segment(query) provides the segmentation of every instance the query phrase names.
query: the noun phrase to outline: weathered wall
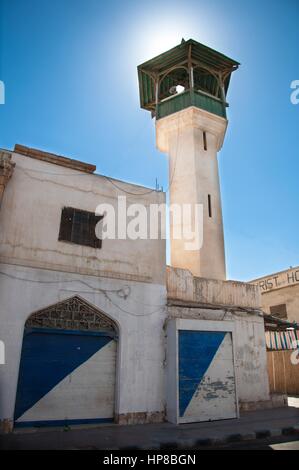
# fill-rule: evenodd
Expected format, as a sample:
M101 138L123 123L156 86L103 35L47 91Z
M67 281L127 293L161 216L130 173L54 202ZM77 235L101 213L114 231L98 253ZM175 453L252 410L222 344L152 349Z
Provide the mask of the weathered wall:
M23 332L25 322L32 313L75 295L79 295L117 322L119 329L115 414L119 422L133 422L137 420L162 420L164 410L164 339L163 324L166 316L165 255L165 240L104 240L100 250L58 241L61 211L65 205L94 212L98 204L109 203L116 207L118 195L127 196L127 204L140 203L148 207L151 203L163 203L165 198L164 192L150 192L145 188L118 181L113 181L118 187L137 194L148 193L140 196L129 195L118 189L105 178L13 153L12 160L15 164L14 174L5 188L0 215L0 340L4 341L6 348L6 364L0 367L0 419L12 420L13 416ZM127 297L118 295L117 291L125 287Z
M1 206L2 198L6 187L13 173L14 168L15 164L11 162L11 155L9 152L3 151L0 150L0 208Z
M265 339L263 318L261 314L244 312L241 310L234 310L233 313L227 310L221 309L208 309L195 307L191 308L186 308L175 306L168 306L168 313L170 318L194 319L226 322L233 322L235 331L235 356L236 378L239 402L242 408L244 403L261 402L265 402L269 400L269 390Z
M13 153L13 160L16 164L13 175L4 192L0 217L0 337L6 344L6 364L0 368L0 419L12 420L13 416L24 325L28 317L34 312L77 294L115 321L119 327L115 414L119 422L162 420L165 404L164 368L165 364L165 321L168 315L172 318L197 318L203 320L234 321L236 333L236 371L240 403L263 402L269 398L263 318L259 314L260 299L256 286L241 283L217 281L193 277L191 273L182 269L169 270L167 283L169 303L173 300L195 304L196 308L172 305L166 310L165 240L128 240L104 241L100 250L58 241L61 210L65 205L93 212L98 204L108 202L116 206L116 197L124 194L104 178L96 175L86 174L67 168L22 156ZM142 203L146 205L164 202L164 193L154 192L143 196L128 196L128 203ZM130 192L145 192L144 188L124 183L116 183ZM125 288L126 296L119 296L119 290Z
M24 325L28 317L34 312L77 294L117 322L119 329L119 333L116 387L116 416L120 415L121 422L126 422L127 414L133 421L135 413L140 413L142 419L162 419L164 408L164 331L166 292L162 285L95 277L55 271L0 264L0 339L4 341L6 349L6 364L0 367L0 419L12 419L13 415ZM124 287L131 289L127 299L121 298L115 291Z
M261 402L269 400L269 391L263 316L260 309L261 301L259 290L257 286L240 282L213 280L195 277L187 270L168 267L167 272L168 309L170 318L174 318L222 321L233 321L235 332L235 344L236 374L240 404L248 402Z

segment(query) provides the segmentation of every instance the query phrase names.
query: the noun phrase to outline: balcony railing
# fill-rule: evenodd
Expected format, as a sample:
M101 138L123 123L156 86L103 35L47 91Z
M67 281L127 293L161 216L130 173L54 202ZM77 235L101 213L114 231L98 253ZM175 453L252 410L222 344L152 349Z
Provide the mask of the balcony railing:
M186 108L190 106L194 106L217 115L221 117L226 118L226 111L227 103L224 103L218 98L201 91L193 90L187 90L183 92L170 97L158 103L156 115L156 119L159 119Z

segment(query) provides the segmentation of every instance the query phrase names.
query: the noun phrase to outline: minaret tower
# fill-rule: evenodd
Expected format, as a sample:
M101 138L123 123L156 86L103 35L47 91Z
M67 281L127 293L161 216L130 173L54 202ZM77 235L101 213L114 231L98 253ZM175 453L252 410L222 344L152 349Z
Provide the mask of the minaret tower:
M239 63L195 41L190 39L168 51L142 64L138 68L141 107L150 111L156 119L156 143L159 150L169 155L169 179L170 205L192 205L191 214L195 214L195 205L200 205L203 211L203 222L199 229L203 234L201 247L194 250L186 249L186 240L174 236L176 222L170 217L171 263L173 267L189 269L193 275L207 278L225 280L226 276L223 228L217 154L222 146L227 126L226 110L227 106L226 97L232 71L237 70ZM194 226L195 218L191 225Z

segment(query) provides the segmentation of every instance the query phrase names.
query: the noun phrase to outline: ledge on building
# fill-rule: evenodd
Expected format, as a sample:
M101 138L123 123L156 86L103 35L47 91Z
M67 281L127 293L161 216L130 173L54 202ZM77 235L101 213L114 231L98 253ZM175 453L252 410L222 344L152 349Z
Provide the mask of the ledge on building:
M69 168L87 173L92 173L96 170L96 166L94 165L83 162L66 157L46 152L37 149L31 148L18 144L16 144L14 148L14 152L25 156L46 162Z
M290 329L297 330L299 331L299 323L294 322L296 321L290 322L290 321L278 318L273 315L263 312L265 327L265 331L286 331Z
M187 270L179 268L167 267L167 288L168 302L171 303L175 301L189 303L192 305L230 307L241 308L253 310L261 310L261 296L257 286L242 282L234 281L226 281L203 278L193 276L191 272Z
M288 398L286 394L280 393L272 393L274 394L270 394L270 398L269 400L265 400L253 402L246 402L240 401L239 404L240 412L244 412L262 410L268 409L283 408L288 406Z

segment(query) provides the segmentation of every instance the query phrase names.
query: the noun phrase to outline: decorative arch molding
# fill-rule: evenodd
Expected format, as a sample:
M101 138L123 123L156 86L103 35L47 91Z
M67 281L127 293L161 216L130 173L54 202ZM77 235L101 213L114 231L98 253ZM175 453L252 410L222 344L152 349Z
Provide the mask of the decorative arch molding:
M49 328L71 330L94 331L106 331L110 333L117 333L117 327L114 321L112 320L99 310L88 303L78 296L73 297L57 303L53 305L42 309L32 314L27 320L25 324L25 328Z

